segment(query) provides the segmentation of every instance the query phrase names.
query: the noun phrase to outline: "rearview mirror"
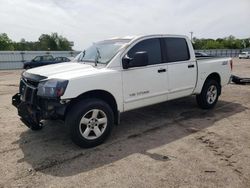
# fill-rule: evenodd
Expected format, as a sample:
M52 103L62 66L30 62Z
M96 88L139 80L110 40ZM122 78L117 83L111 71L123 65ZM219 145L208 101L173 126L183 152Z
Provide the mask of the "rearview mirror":
M122 60L122 64L124 69L127 69L132 67L136 67L147 66L148 64L148 56L147 52L143 51L141 52L136 52L134 58L130 58L126 55Z

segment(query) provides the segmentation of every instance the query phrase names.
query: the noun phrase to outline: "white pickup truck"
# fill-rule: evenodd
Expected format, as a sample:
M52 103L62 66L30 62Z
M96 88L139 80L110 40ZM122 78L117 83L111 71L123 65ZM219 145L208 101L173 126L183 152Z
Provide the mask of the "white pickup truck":
M242 58L246 59L249 59L250 57L250 52L241 52L239 55L239 59L244 59Z
M215 58L209 57L196 59L192 44L186 36L172 35L150 35L134 37L114 38L95 43L77 56L74 62L63 63L31 69L23 72L20 83L20 91L12 99L13 105L17 107L19 116L26 125L33 130L38 130L42 128L41 120L50 119L63 119L69 128L72 140L78 145L82 147L92 147L102 143L110 135L113 125L119 123L120 113L134 109L158 103L191 95L195 95L199 106L205 109L209 109L214 107L221 92L222 87L230 82L232 66L232 62L231 58Z

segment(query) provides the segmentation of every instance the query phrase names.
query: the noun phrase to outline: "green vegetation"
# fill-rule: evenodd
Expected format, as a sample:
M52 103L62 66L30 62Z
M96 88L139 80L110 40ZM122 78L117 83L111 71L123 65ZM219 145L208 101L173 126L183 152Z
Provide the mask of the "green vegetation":
M216 39L201 39L193 38L193 44L195 49L238 49L249 48L250 46L250 38L244 39L238 39L233 36L228 36L230 37L223 38L219 38L215 40Z
M45 51L49 50L54 51L68 51L72 50L72 46L68 39L56 33L52 33L51 35L46 34L42 34L39 38L38 41L32 42L26 41L25 39L21 39L21 41L19 42L15 42L10 39L6 33L2 33L1 35L0 33L0 51L8 51L6 50L14 51L12 50L21 51Z
M50 34L52 35L44 34L43 34L39 37L38 41L32 42L26 41L25 39L21 39L20 42L15 42L10 39L6 33L2 33L1 35L0 33L0 51L8 50L13 51L11 50L22 51L45 51L49 50L54 51L68 51L72 50L72 46L70 42L64 37L55 33ZM225 38L211 39L203 39L193 38L193 44L195 49L237 49L250 48L250 38L242 39L238 39L233 36L230 36Z
M1 51L6 50L14 50L14 48L13 44L11 40L6 33L2 33L1 35L0 33L0 49Z

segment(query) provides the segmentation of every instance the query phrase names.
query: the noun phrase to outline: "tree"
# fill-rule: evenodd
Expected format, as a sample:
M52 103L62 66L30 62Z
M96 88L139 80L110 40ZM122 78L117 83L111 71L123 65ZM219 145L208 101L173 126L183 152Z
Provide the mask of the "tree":
M223 38L219 38L215 40L213 39L200 39L194 38L194 48L197 49L238 49L249 48L250 46L250 39L238 39L231 35L231 36Z
M0 33L0 50L14 50L14 47L11 40L6 33L2 33L1 35Z
M42 34L39 38L40 50L57 50L57 45L53 38L49 35L47 34Z
M42 34L39 38L39 41L41 50L72 50L72 47L70 43L65 37L61 36L56 33L52 33L51 35L46 34Z
M46 50L60 51L64 50L67 51L72 50L72 46L68 39L56 33L52 33L51 35L46 34L42 34L39 38L38 41L32 42L27 41L23 38L19 41L21 42L15 42L11 41L11 40L6 33L2 33L1 35L0 33L0 50L9 50L28 51L35 51L39 50L48 51Z

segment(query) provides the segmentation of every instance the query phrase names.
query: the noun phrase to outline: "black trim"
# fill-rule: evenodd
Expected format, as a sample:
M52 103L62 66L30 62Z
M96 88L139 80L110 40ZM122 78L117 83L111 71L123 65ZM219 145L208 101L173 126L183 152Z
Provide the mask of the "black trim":
M188 68L194 68L194 64L190 64L189 66L188 64Z
M159 38L160 42L161 51L162 63L166 63L167 61L167 57L165 52L166 50L166 45L164 39L165 38Z
M166 72L166 69L160 69L159 68L158 73L161 73Z

